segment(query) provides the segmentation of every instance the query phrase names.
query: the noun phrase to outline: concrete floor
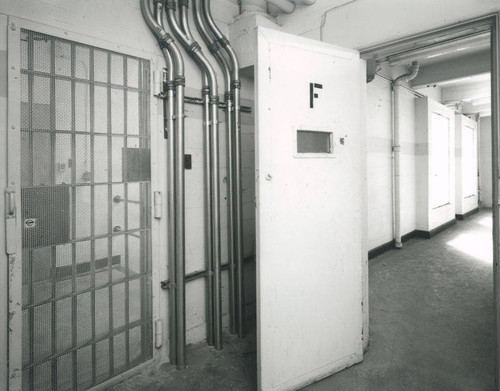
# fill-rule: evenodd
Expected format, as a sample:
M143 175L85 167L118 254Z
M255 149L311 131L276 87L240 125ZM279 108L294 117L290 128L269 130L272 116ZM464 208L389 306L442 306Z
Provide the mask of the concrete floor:
M370 261L370 345L363 362L305 388L306 391L421 390L494 390L491 225L491 213L487 210L472 216L429 240L414 239L404 245L403 250L392 250ZM256 389L255 327L245 340L226 335L224 351L217 351L202 344L192 347L188 352L189 369L178 371L166 364L151 369L116 386L112 390L184 390L251 391Z

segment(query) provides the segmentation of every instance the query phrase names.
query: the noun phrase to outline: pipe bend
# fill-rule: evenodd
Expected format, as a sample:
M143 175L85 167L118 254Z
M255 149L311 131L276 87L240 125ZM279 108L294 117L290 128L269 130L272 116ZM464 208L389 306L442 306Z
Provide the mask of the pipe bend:
M163 27L156 22L154 18L149 4L151 2L148 0L141 0L140 5L142 14L148 26L153 33L156 37L162 48L166 48L171 52L174 63L174 66L176 78L184 78L184 62L180 51L177 45L172 38L169 33L165 31Z
M398 83L411 81L411 80L415 79L418 74L420 66L417 61L414 61L409 68L409 72L405 74L401 75L394 80L393 85L398 85Z
M199 2L201 0L193 0L192 6L193 10L194 18L197 28L202 38L207 46L218 62L222 70L224 78L225 84L225 89L226 93L230 92L231 86L231 77L229 65L226 60L224 56L220 52L221 47L219 43L215 38L211 32L207 29L206 25L206 21L203 16Z
M239 63L236 54L229 41L222 33L216 24L211 13L210 2L206 0L202 0L203 12L208 28L228 54L230 59L232 70L232 75L233 79L239 81Z

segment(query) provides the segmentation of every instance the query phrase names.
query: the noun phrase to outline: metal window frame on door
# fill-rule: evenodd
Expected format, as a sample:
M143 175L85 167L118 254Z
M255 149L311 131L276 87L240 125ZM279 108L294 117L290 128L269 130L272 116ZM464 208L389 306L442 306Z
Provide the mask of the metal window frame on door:
M154 52L127 47L104 40L80 34L17 17L8 17L7 50L8 80L7 93L7 151L20 151L21 114L20 109L21 94L20 51L20 39L21 29L29 30L82 44L96 47L149 61L151 73L160 70L158 57ZM20 222L21 189L20 154L10 152L7 161L6 201L12 197L13 206L17 206L13 211L14 218L7 222L6 242L9 269L8 282L9 305L8 368L8 386L10 390L22 389L22 346L19 342L22 338L22 226ZM161 317L160 304L162 294L159 282L161 278L158 273L159 254L163 251L154 244L162 242L158 240L164 229L158 220L151 218L150 260L151 274L151 294L149 306L152 321ZM157 121L153 121L157 112L157 101L150 98L154 87L152 77L149 77L149 109L146 113L146 123L150 130L151 154L151 194L162 185L161 175L158 171L159 164L154 163L162 159L158 141L163 139L157 129L161 129ZM103 389L141 370L157 361L166 354L154 348L154 330L151 337L152 358L136 367L95 386L96 389ZM153 216L153 203L149 203L149 216Z
M494 342L495 350L495 389L500 389L500 272L499 268L500 250L500 242L499 189L499 141L500 119L500 18L500 11L479 17L406 37L378 45L371 46L360 51L362 58L383 61L394 55L402 53L416 52L421 49L472 35L482 31L491 33L490 42L491 64L491 105L492 137L491 141L492 149L492 177L493 213L493 287L494 293L493 297L495 332Z

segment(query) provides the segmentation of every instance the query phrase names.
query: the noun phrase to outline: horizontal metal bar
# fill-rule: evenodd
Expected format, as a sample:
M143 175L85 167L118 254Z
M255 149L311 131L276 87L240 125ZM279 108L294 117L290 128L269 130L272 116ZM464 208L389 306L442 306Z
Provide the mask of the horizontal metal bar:
M118 84L115 84L87 79L78 78L69 76L51 73L40 71L29 70L25 69L21 69L21 74L31 74L37 76L48 78L53 78L61 80L69 81L73 81L83 83L104 87L110 87L116 89L139 92L148 92L148 90L139 88L126 86Z
M72 352L100 342L115 336L126 331L136 327L141 326L148 323L148 321L137 320L137 321L128 324L115 329L111 332L106 333L100 337L87 342L65 350L55 354L45 357L41 359L28 364L23 365L23 371L32 368L41 364L45 362L53 360Z
M199 105L203 105L204 103L203 99L201 98L190 97L186 96L184 99L185 104L186 103ZM246 113L252 113L252 108L248 106L240 106L240 111ZM219 109L221 109L225 110L226 108L226 104L222 102L219 102Z
M201 271L197 271L186 274L185 279L186 283L187 282L193 281L200 278L206 277L208 271L204 270L199 270ZM160 282L162 290L163 289L170 289L170 280L165 280ZM225 270L229 269L230 265L230 263L226 263L221 265L221 270ZM244 259L244 262L252 262L254 259L253 255Z
M62 245L66 245L72 243L78 243L93 240L102 239L110 237L114 237L127 234L131 235L135 233L142 232L147 232L151 230L151 228L138 228L132 230L122 231L99 235L94 235L94 236L75 239L70 240L60 244ZM34 250L34 249L47 247L49 246L44 245L42 246L26 248L25 250Z
M127 277L122 278L118 280L114 280L105 284L100 285L91 287L84 290L72 292L68 294L50 298L43 301L38 302L35 304L29 304L22 307L22 310L38 307L49 303L69 298L87 293L105 288L108 288L117 285L126 281L131 281L135 280L148 276L147 272L142 274L138 274L130 275L127 279ZM100 272L96 272L96 274L109 272L107 269Z
M32 133L40 133L61 134L65 134L88 135L105 136L126 138L129 139L135 139L139 140L144 139L150 139L150 135L128 134L117 133L99 132L91 132L79 131L63 130L41 129L33 128L35 129L27 128L21 128L21 132Z
M85 186L89 187L94 186L109 185L132 184L148 184L151 182L147 181L132 181L128 182L80 182L72 184L69 184L63 183L52 186L43 185L33 186L24 186L20 189L22 189L44 188L49 187L53 188L56 187L69 187L67 188L76 187L85 187Z

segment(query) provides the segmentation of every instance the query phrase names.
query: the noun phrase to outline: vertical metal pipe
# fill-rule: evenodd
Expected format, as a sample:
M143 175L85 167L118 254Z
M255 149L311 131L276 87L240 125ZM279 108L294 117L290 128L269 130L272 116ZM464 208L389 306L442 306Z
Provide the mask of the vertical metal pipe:
M234 220L234 183L233 179L234 175L233 170L233 136L232 132L233 128L233 109L234 111L231 89L229 84L229 91L226 91L225 96L226 109L225 116L227 131L226 135L227 161L227 179L228 189L227 193L228 203L228 255L230 267L229 268L229 310L230 320L229 325L231 334L237 333L237 297L236 264L234 255L235 251L235 235L233 222Z
M209 87L205 86L202 91L203 101L203 117L205 158L205 211L206 255L206 300L207 304L206 308L207 324L207 343L210 347L214 345L214 297L213 274L213 268L212 245L213 240L212 223L212 202L211 198L212 190L211 160L212 150L211 145L210 110L210 91Z
M176 232L175 181L175 143L174 120L174 94L175 90L174 81L174 65L172 56L166 48L162 49L167 67L167 80L164 84L162 93L168 94L163 100L164 122L164 136L167 140L167 162L168 210L168 268L169 278L175 287L176 277L176 251L175 247L176 237ZM169 356L171 364L177 364L177 351L175 342L177 338L176 299L176 289L169 290ZM160 2L155 2L155 18L158 25L163 28L163 4Z
M180 26L176 18L175 12L176 4L175 0L166 0L166 5L169 24L176 35L189 53L197 63L202 71L207 75L210 92L211 133L212 149L211 161L212 193L211 197L212 203L212 233L213 241L212 254L214 265L214 344L216 349L222 349L222 344L221 281L220 274L221 270L220 247L220 220L219 197L219 189L218 132L218 95L217 81L214 69L202 52L198 43L192 39L189 32L187 34ZM183 0L181 7L181 17L183 17L183 24L187 27L187 6L188 0Z
M185 209L184 186L184 88L184 84L178 84L176 87L176 128L175 159L176 163L175 178L176 187L175 196L176 218L177 231L176 236L176 245L177 265L176 269L177 311L177 369L185 368L186 364L186 333L185 310Z
M231 88L231 78L230 67L225 58L222 54L220 44L207 28L202 11L201 0L194 0L192 4L195 23L200 34L210 51L216 59L223 73L224 79L226 111L225 112L227 147L227 177L226 175L227 189L228 227L228 258L230 266L229 271L229 310L230 320L229 325L231 334L236 332L236 311L235 270L234 255L233 196L233 174L232 163L233 159L232 152L232 121L233 99Z
M495 349L495 389L500 389L500 313L499 308L500 304L500 295L499 248L500 222L498 201L499 199L499 188L498 184L499 178L499 140L500 120L499 116L500 112L500 81L499 76L500 68L499 64L500 48L500 13L496 13L493 18L493 23L491 31L491 102L491 108L492 134L491 138L492 152L492 178L493 200L493 279L494 293L493 298L494 302L495 332L494 351Z
M161 48L170 53L173 66L173 81L175 88L175 104L173 108L175 113L172 117L175 131L170 130L171 135L175 134L172 143L170 152L175 152L170 155L172 162L172 173L174 177L171 197L173 204L172 211L175 217L175 228L170 233L174 233L174 245L175 256L173 264L174 268L170 268L172 287L169 300L171 316L176 316L171 322L171 326L176 325L170 332L171 337L176 337L170 341L171 347L171 357L175 358L178 369L186 366L185 349L186 340L185 330L184 249L184 126L184 87L185 83L184 70L184 62L179 49L172 38L161 25L162 15L157 15L157 21L153 17L150 6L150 0L141 0L141 11L148 26L155 35ZM169 58L165 57L167 64L169 63Z
M393 144L392 148L393 158L393 174L394 198L393 202L394 230L395 248L402 248L401 229L401 201L400 192L401 188L400 175L400 142L399 119L400 87L398 83L393 83L391 87L392 88L393 108L393 122L394 126L393 133Z
M213 151L211 147L212 143L210 135L211 130L210 125L210 92L208 76L205 70L201 69L202 73L203 83L202 94L204 102L203 109L203 123L205 142L205 216L206 222L205 226L206 236L206 266L208 272L206 276L206 323L207 343L210 347L214 345L215 313L215 301L217 297L214 291L214 263L213 244L215 239L214 234L213 220L214 216L212 212L213 207L212 196L213 191L212 166L211 158ZM187 7L189 5L187 0L180 0L180 21L181 27L186 37L190 41L195 42L189 26Z
M234 188L233 196L234 230L235 234L234 247L234 257L236 258L237 270L237 291L238 335L243 338L245 333L244 326L244 292L243 247L242 222L242 205L241 196L242 190L241 171L241 133L240 110L240 94L239 63L235 53L229 42L216 25L211 14L210 7L210 0L202 0L204 16L208 27L228 54L232 69L232 90L234 98L233 125L233 190Z

